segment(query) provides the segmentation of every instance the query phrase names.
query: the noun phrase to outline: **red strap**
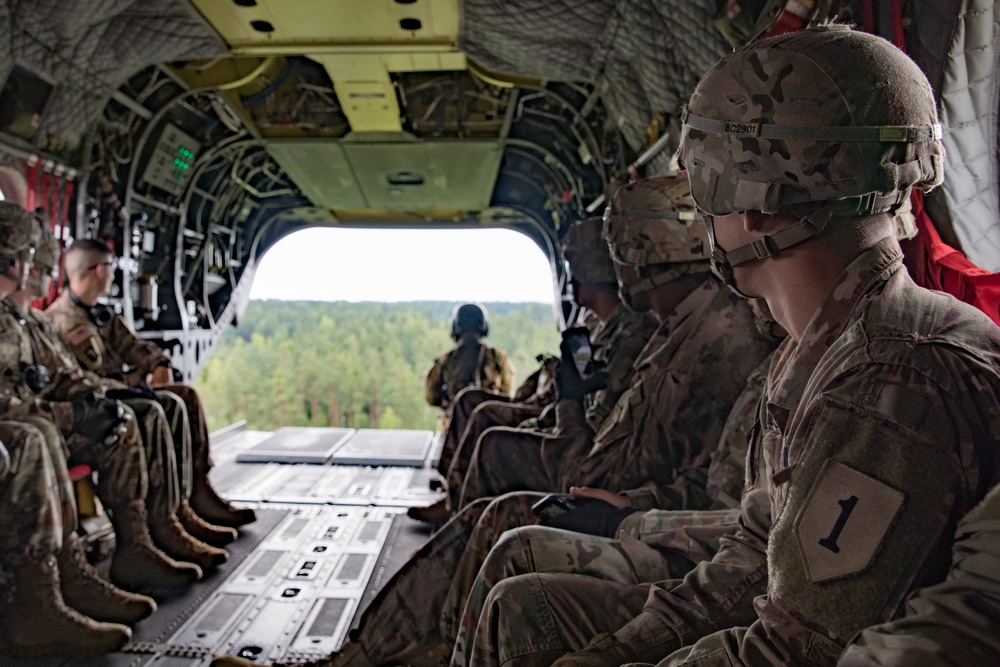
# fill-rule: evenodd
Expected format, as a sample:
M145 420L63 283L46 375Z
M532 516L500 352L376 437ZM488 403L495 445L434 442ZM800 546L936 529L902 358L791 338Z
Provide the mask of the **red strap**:
M915 238L901 243L904 250L904 264L915 282L924 287L949 293L960 300L981 310L1000 326L1000 274L991 273L977 266L960 251L943 242L923 206L923 193L915 190L910 198L919 233Z

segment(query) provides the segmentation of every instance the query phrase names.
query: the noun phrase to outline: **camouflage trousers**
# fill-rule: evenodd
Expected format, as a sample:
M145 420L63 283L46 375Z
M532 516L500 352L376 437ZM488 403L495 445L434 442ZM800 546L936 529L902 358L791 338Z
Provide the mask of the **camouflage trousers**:
M177 469L177 481L181 498L190 498L192 487L193 464L192 455L192 440L190 422L186 405L183 399L173 391L157 390L156 394L160 405L165 415L174 446Z
M517 491L535 491L566 492L568 487L561 484L555 466L546 465L544 450L549 440L556 444L560 439L556 436L534 431L528 431L507 427L496 427L485 430L475 442L467 472L457 500L452 505L456 510L479 498L494 497Z
M171 430L171 426L164 408L160 402L144 399L130 399L124 402L135 414L135 427L144 450L148 488L146 499L147 510L151 518L163 518L177 511L181 498L181 468L179 456Z
M72 486L67 471L65 445L59 430L53 423L41 418L29 417L17 422L7 421L0 422L0 440L5 444L11 459L10 471L0 481L0 575L6 580L10 570L54 555L61 549L65 535L76 529L77 515Z
M439 473L443 476L447 475L466 429L469 419L474 411L485 402L510 403L510 398L489 391L468 386L460 391L448 407L443 439L442 449L437 467Z
M624 523L618 540L539 526L527 526L504 533L481 565L465 605L451 661L453 666L515 663L546 665L567 652L584 648L596 634L615 631L643 610L651 583L681 580L700 560L711 559L721 546L722 539L737 532L738 509L707 512L687 511L656 511L637 516L641 521Z
M193 475L206 476L213 465L210 455L210 445L207 421L201 400L195 389L189 385L179 384L170 384L156 389L167 391L179 397L183 402L186 412L188 425L187 432L190 439L190 453L191 467Z
M455 450L450 466L447 471L447 485L451 507L458 508L464 481L475 452L477 443L484 432L488 429L499 426L514 426L526 419L537 416L541 411L535 406L501 401L489 400L477 405L468 418L464 420L466 424L463 434ZM469 393L467 389L459 395L459 400Z
M130 413L131 419L127 424L126 431L118 440L110 444L95 442L78 434L73 434L67 438L70 465L87 464L98 473L97 494L107 509L121 507L134 500L146 500L150 486L146 452L168 454L172 458L172 447L149 448L145 445L138 426L139 421L131 407L126 405L126 411ZM152 465L158 489L162 488L164 477L163 467L169 463L159 458Z

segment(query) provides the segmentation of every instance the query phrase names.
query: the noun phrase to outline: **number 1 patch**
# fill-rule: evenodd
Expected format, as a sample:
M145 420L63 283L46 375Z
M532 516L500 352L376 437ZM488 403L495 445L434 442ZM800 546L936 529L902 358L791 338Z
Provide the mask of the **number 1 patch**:
M810 581L815 583L849 575L862 571L869 565L903 504L904 494L860 472L838 462L827 460L796 524L797 539Z

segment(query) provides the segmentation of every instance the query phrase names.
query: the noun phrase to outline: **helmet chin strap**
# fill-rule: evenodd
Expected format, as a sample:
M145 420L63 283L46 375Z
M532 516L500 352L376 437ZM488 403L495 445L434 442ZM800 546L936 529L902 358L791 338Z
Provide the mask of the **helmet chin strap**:
M717 244L714 226L714 219L711 215L705 219L712 248L711 266L713 273L729 287L737 295L744 298L752 298L737 288L733 268L751 261L764 259L773 255L780 251L797 245L822 232L834 213L836 207L825 207L804 217L792 225L772 235L767 235L727 252Z

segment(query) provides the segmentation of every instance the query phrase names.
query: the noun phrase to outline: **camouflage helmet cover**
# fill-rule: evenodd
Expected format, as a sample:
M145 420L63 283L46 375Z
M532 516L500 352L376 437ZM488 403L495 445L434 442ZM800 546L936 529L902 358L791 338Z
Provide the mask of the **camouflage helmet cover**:
M40 239L36 247L34 258L34 265L45 272L51 272L58 266L59 262L61 247L59 241L51 231L42 225L41 228Z
M864 215L892 210L906 198L912 186L927 191L943 181L943 152L933 92L921 69L887 40L839 25L823 25L752 43L723 58L702 77L684 113L679 158L688 170L697 206L710 215L721 216L744 209L774 213L779 206L828 201L840 215Z
M10 202L0 201L0 256L12 260L15 254L37 243L39 232L39 227L33 215L17 205Z
M569 265L572 278L578 282L592 285L607 284L615 285L616 281L614 266L609 253L608 245L602 236L603 218L594 217L580 221L569 228L563 238L562 243L563 253Z
M626 185L617 191L605 212L603 234L610 248L612 259L619 264L638 266L699 262L712 256L705 226L695 208L688 179L683 176L658 176L643 179Z

